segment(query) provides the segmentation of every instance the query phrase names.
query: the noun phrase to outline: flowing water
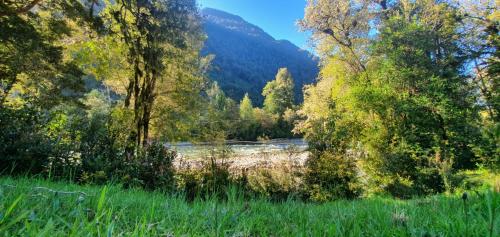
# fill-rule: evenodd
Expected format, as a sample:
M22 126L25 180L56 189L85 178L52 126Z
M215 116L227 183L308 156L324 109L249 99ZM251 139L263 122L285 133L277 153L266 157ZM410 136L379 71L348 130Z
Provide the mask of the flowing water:
M258 141L253 142L249 141L226 141L225 144L227 148L229 148L232 157L246 156L264 153L286 153L292 149L296 152L305 152L308 146L306 142L302 139L274 139L276 140ZM195 144L187 142L179 142L181 143L167 144L168 147L175 150L183 157L196 159L205 157L210 154L211 150L215 150L220 149L220 147L212 144L207 143Z
M302 139L278 139L274 140L253 142L235 141L227 141L224 148L229 148L228 162L232 168L270 167L278 166L284 162L293 162L294 164L303 165L308 155L307 149L309 145ZM199 144L194 144L186 142L181 143L167 144L168 147L177 151L179 156L176 163L178 167L187 164L192 167L201 167L203 163L207 161L207 157L210 157L211 151L216 151L221 148L212 144L207 143Z

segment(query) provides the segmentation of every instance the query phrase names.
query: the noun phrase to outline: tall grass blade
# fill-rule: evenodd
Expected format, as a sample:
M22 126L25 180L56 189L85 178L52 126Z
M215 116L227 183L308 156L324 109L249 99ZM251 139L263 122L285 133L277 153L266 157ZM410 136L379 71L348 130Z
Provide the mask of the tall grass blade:
M9 207L6 211L5 215L4 216L0 221L0 224L4 223L5 219L6 221L7 219L15 208L19 202L23 197L25 195L20 195Z
M106 195L108 187L106 186L105 185L101 192L98 202L97 207L97 213L101 213L102 210L104 206Z

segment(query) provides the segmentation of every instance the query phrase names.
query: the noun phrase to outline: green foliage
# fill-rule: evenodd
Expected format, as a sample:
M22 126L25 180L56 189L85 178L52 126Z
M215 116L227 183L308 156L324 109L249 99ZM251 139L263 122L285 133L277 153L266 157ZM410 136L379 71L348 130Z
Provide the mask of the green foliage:
M264 109L268 112L272 114L276 114L282 116L286 109L293 107L294 101L293 93L294 89L294 82L292 77L287 68L281 68L278 72L275 80L267 83L263 90L262 94L265 98L264 103Z
M499 170L500 166L500 152L499 148L500 140L500 95L498 75L500 74L500 53L499 49L500 43L500 37L498 33L500 29L500 12L498 9L498 2L493 3L489 2L483 5L487 9L479 12L477 10L469 12L471 17L469 19L476 28L482 31L473 33L482 33L479 41L480 51L475 55L480 55L473 59L475 64L475 68L478 72L476 77L474 78L479 88L483 101L480 102L483 107L482 120L482 136L481 143L475 147L475 154L479 157L482 163L493 169ZM479 66L481 61L485 61L485 66Z
M255 193L260 196L266 197L273 201L283 201L289 199L301 199L304 195L304 186L302 182L302 170L298 167L294 167L293 164L282 164L278 167L268 168L258 168L254 170L251 170L247 173L243 174L247 183L249 191Z
M500 123L496 122L487 119L483 122L483 126L481 129L481 135L480 142L473 147L474 154L478 157L478 162L493 170L500 170Z
M0 108L0 113L0 168L3 173L21 174L24 173L37 173L42 172L44 166L47 165L48 159L51 149L51 143L43 134L40 124L43 120L40 112L28 107L23 107L19 109Z
M181 167L176 174L176 180L177 190L183 192L189 202L199 198L203 198L214 197L218 199L227 199L227 194L231 186L237 187L241 187L240 181L231 176L229 169L229 165L227 162L229 152L230 154L230 149L220 144L216 149L211 150L209 155L207 153L207 160L202 161L202 167L193 168L189 167Z
M155 116L152 121L153 137L169 141L185 141L194 140L200 137L199 124L202 115L207 107L207 102L203 96L207 81L205 76L204 69L210 62L210 58L199 58L199 48L202 43L197 41L195 46L182 50L176 50L175 54L176 62L172 64L167 77L163 79L161 84L158 87L158 94L153 113Z
M278 72L275 80L268 82L262 93L265 97L264 105L263 109L259 108L253 108L252 102L247 94L240 103L240 110L238 122L234 127L238 129L234 133L235 138L247 140L256 140L260 138L270 139L277 138L291 138L296 136L292 132L295 121L298 120L295 111L293 92L294 88L293 78L286 68L281 68Z
M276 40L256 26L247 22L239 17L216 9L205 8L200 11L204 21L203 25L207 36L202 54L214 54L213 65L208 72L209 78L217 82L229 97L237 101L242 100L247 92L251 98L255 106L262 106L264 98L261 93L267 82L275 76L280 67L287 67L294 76L295 84L294 97L297 103L301 103L303 99L302 94L302 87L313 82L318 73L318 60L309 51L300 49L287 40Z
M319 204L288 200L281 202L273 202L260 198L245 200L238 192L228 192L228 201L219 201L215 198L196 199L189 203L180 195L168 195L158 192L146 192L139 190L124 190L116 186L81 186L65 183L57 183L36 179L21 179L1 178L0 183L0 209L3 214L0 218L0 235L5 236L73 236L90 235L163 236L167 235L212 236L236 235L245 236L300 236L304 235L321 236L439 236L444 235L461 236L466 233L470 236L497 236L500 232L500 221L498 214L500 194L489 190L469 194L464 206L463 194L433 196L425 198L401 201L388 198L376 198L352 201L341 200Z
M239 106L239 118L238 125L239 123L238 129L235 136L244 140L252 140L256 139L259 135L258 133L259 125L255 115L254 106L253 108L252 102L247 93L245 95Z
M318 36L325 61L320 80L317 85L306 89L304 105L300 113L306 118L296 129L305 133L313 152L308 165L310 169L319 173L323 168L311 164L322 164L328 168L329 161L321 162L322 158L336 160L356 160L357 173L363 174L366 194L384 192L400 197L437 193L453 189L450 179L457 170L475 168L480 156L495 160L498 156L491 146L496 140L493 135L481 138L480 111L476 88L464 70L468 63L465 50L461 45L466 44L460 23L462 15L456 7L446 2L428 1L400 1L389 5L383 2L360 1L359 5L338 1L310 1L301 25ZM377 5L386 11L370 13L370 5ZM366 32L377 29L377 37L371 38ZM374 19L382 21L371 29L370 22ZM322 179L328 180L329 174L317 179L315 183L320 183ZM350 12L350 14L333 14L339 12ZM348 179L343 185L349 185Z
M82 89L81 72L72 61L64 60L63 53L62 40L74 34L76 26L99 29L100 20L87 13L93 9L84 6L84 1L32 1L35 5L30 5L24 0L24 4L18 1L5 1L0 4L0 29L2 33L0 37L0 104L18 104L19 95L30 95L32 101L44 106L49 107L56 105L62 100L68 101L81 94ZM36 10L30 12L37 4L39 5ZM51 14L57 11L59 14Z
M246 93L243 99L240 103L239 112L240 110L239 116L240 114L240 119L244 121L249 123L253 123L255 119L254 112L254 110L251 99L249 97Z
M402 9L400 14L388 19L381 33L379 43L375 44L374 57L387 59L376 61L384 64L375 63L369 67L374 69L370 87L355 94L362 108L374 111L377 116L368 131L364 132L367 151L366 165L373 169L372 177L387 177L408 179L418 194L424 194L442 191L438 176L439 170L449 164L453 164L453 169L474 168L474 154L469 146L476 144L479 130L472 121L477 121L478 112L474 104L475 99L465 77L460 74L460 66L466 63L457 56L462 52L453 42L456 37L456 11L445 4L417 3L425 5L425 11L409 13L410 9ZM426 15L436 14L426 20L429 24L424 26L418 19L407 20L400 16L405 14ZM433 24L442 24L440 29L431 28ZM441 42L431 42L428 38L438 38ZM443 181L446 185L446 176L442 176ZM408 5L407 8L413 8L417 6ZM390 146L380 146L381 142ZM404 165L399 168L397 164ZM443 47L441 51L436 50Z
M135 126L130 132L130 137L135 140L138 147L142 145L146 146L149 138L149 132L151 117L153 112L159 85L163 75L175 60L171 55L175 56L175 50L188 48L190 43L200 37L199 23L196 4L195 0L171 0L167 1L120 1L112 4L109 14L111 19L116 26L110 28L122 39L128 50L127 55L129 64L133 66L133 76L129 77L124 103L125 107L132 106L134 113L133 119Z
M225 140L234 130L235 121L238 116L238 108L235 101L227 97L223 91L219 87L217 82L213 82L210 87L206 91L206 97L207 101L206 108L201 112L203 113L201 117L198 121L197 139L210 142L219 142Z
M332 151L324 151L320 154L312 154L308 161L305 181L307 189L306 191L309 198L314 201L318 201L322 202L334 199L349 198L355 198L360 196L360 183L355 159L352 157L344 157L343 154L336 154Z
M175 184L174 181L173 159L177 156L175 152L167 150L162 143L153 143L140 150L138 155L135 157L124 158L122 166L124 166L119 170L113 172L121 176L121 182L127 187L138 185L148 190L161 190L168 191L173 189Z

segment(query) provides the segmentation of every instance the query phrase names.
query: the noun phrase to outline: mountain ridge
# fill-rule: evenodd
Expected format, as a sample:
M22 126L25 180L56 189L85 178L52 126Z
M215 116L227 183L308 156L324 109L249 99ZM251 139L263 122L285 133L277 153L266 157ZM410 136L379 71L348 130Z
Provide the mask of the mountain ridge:
M257 26L246 21L242 17L213 8L204 8L201 13L207 38L201 55L215 55L212 70L208 73L211 79L218 82L227 95L236 100L240 100L247 92L257 106L263 103L261 92L267 82L273 80L279 68L287 67L292 74L296 83L295 94L295 99L299 104L302 100L302 86L313 83L318 73L318 61L312 53L298 47L286 39L277 40Z

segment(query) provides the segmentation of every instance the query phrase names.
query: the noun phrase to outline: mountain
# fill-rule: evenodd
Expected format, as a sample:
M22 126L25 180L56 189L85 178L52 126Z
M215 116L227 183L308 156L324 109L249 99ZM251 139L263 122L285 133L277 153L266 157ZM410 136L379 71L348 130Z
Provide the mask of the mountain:
M226 94L232 98L239 101L248 92L255 105L262 105L263 98L261 94L263 88L267 82L273 80L279 68L287 67L292 74L295 82L296 102L302 102L302 89L304 85L313 83L318 73L318 60L309 52L299 48L287 40L277 40L258 27L247 22L239 16L211 8L206 8L201 11L204 28L208 38L202 51L203 55L215 55L209 74L212 80L217 81Z

